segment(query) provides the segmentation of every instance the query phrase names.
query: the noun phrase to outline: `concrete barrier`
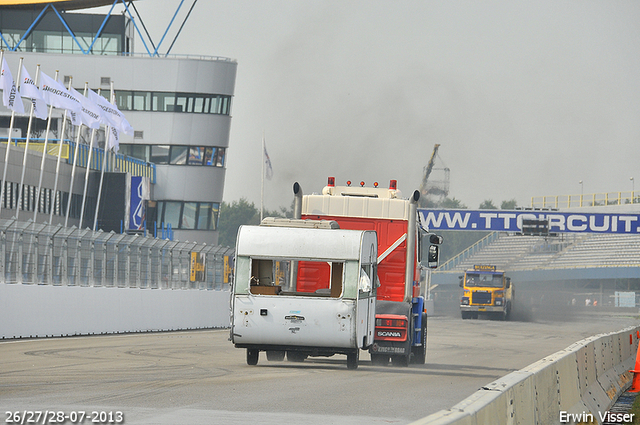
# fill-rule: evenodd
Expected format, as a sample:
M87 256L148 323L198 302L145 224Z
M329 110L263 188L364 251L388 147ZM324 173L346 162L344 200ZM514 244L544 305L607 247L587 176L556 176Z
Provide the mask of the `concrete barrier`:
M225 327L229 327L229 291L187 289L186 290L63 286L14 284L0 284L0 338L36 337L175 330Z
M431 425L534 424L543 425L564 423L593 422L601 423L600 415L609 409L615 401L631 384L632 374L628 371L634 367L638 344L638 333L640 327L631 327L620 331L587 338L524 368L492 382L461 402L449 409L444 410L412 423L412 425Z

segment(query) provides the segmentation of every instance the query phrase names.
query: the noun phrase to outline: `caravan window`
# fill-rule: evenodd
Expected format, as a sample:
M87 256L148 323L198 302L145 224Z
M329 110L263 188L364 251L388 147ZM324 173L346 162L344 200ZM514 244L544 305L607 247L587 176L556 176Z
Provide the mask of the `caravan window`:
M340 262L288 260L252 259L251 264L250 292L254 294L267 295L286 295L339 298L343 292L343 285L344 263Z
M360 276L359 281L358 288L360 292L371 292L372 287L371 283L371 279L369 275L371 267L369 265L363 266L360 270Z

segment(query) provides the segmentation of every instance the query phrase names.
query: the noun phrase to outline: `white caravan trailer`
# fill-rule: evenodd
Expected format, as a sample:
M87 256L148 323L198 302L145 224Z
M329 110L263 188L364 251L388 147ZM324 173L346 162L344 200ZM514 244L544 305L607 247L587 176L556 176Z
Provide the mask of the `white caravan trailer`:
M375 321L377 238L375 231L339 230L336 222L308 220L265 219L261 226L243 226L239 229L236 246L235 273L232 294L231 340L237 348L246 348L247 364L256 365L260 351L266 351L268 360L282 361L286 355L288 361L302 361L309 356L331 356L335 354L346 354L348 369L357 368L360 349L367 349L373 344Z

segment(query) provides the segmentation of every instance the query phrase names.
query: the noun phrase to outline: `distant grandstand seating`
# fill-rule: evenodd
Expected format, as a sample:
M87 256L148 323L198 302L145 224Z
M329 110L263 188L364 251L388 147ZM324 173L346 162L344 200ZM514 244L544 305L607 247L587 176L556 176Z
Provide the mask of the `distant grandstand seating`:
M557 237L523 236L504 233L494 234L489 238L485 238L476 249L471 249L441 265L438 271L447 271L466 270L476 264L486 264L495 265L499 268L512 271L521 270L582 268L605 267L624 267L635 266L640 267L640 235L586 234L562 234Z
M591 234L580 243L567 248L561 255L551 260L545 267L550 268L600 267L633 266L640 266L640 236L630 235Z

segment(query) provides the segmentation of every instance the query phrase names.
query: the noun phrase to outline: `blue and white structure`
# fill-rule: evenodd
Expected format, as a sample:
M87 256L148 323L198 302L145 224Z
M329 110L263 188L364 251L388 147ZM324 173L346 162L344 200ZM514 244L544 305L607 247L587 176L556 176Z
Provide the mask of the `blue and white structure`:
M169 54L173 44L166 31L158 45L148 38L132 2L102 0L29 2L10 0L0 5L0 47L15 76L19 59L23 57L24 65L34 76L37 64L49 77L59 70L59 80L66 87L69 83L81 93L84 85L105 95L114 87L116 104L134 129L133 136L120 134L119 157L110 158L110 170L148 177L148 190L138 191L139 179L117 179L112 172L105 182L98 228L118 231L119 222L127 230L139 227L141 218L146 220L147 229L157 226L171 227L175 239L216 245L218 216L223 194L237 64L235 60L218 57L192 57ZM37 223L49 221L49 210L54 209L52 224L65 222L65 207L69 194L72 154L63 162L57 193L52 194L56 157L47 155L43 188L44 199L35 199L41 153L29 151L20 209L33 212L19 215L26 220L35 213ZM90 227L98 193L100 155L96 155L89 180L89 192L83 223L79 222L85 167L75 177L71 194L71 210L68 226ZM7 165L6 193L0 217L9 218L16 215L15 195L21 179L23 151L19 144L11 152ZM59 134L62 127L62 113L55 113L48 136L55 141L61 139L75 141L78 129L68 125L64 135ZM78 13L79 8L124 5L124 13L103 15ZM11 137L18 142L27 135L27 115L16 115ZM10 126L10 111L0 105L0 142L7 137ZM46 122L36 120L30 134L33 142L41 141L46 136ZM103 129L98 132L97 146L104 147L105 136ZM134 41L136 33L143 44L134 51ZM170 46L166 53L160 54L159 50L163 43ZM89 131L78 139L88 145ZM177 29L181 23L175 18L170 25ZM0 144L0 158L4 158L5 145ZM118 206L122 197L125 212ZM144 167L145 173L134 172Z

